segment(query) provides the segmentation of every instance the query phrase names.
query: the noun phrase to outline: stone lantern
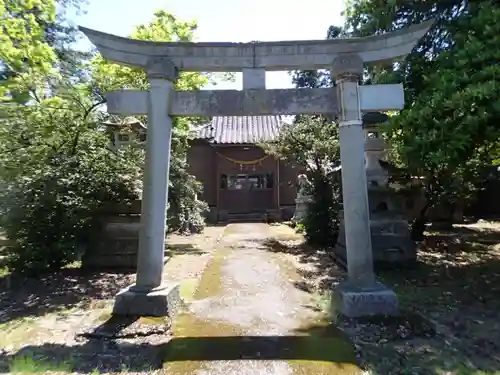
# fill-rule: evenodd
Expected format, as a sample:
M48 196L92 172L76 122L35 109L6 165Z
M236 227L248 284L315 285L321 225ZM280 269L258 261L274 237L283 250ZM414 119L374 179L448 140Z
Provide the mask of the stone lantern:
M379 124L388 120L388 116L382 113L374 112L368 112L363 117L363 126L365 134L365 156L366 162L365 166L367 174L367 180L368 186L388 186L388 172L380 165L380 160L384 160L388 150L388 146L385 141L381 136L378 124Z
M300 174L297 179L297 196L295 200L296 206L294 214L292 220L292 222L296 223L300 223L304 220L307 215L309 203L312 201L312 197L310 196L308 187L310 187L310 182L305 174Z
M141 121L134 117L129 116L129 117L120 118L116 116L112 116L102 124L106 127L106 131L109 136L113 149L117 150L122 147L138 142L144 142L146 139L147 128Z

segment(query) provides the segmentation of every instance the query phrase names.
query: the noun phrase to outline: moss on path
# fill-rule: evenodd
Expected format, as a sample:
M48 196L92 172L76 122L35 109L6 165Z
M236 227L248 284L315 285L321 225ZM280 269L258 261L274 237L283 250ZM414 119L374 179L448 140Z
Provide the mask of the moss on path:
M286 260L269 252L264 244L273 234L271 228L264 224L234 224L227 227L218 249L205 270L186 311L179 315L174 322L174 337L164 348L162 356L166 373L174 375L195 374L300 374L304 375L339 374L357 374L362 372L356 365L354 348L344 335L321 314L309 308L312 296L296 288L293 282L300 278Z

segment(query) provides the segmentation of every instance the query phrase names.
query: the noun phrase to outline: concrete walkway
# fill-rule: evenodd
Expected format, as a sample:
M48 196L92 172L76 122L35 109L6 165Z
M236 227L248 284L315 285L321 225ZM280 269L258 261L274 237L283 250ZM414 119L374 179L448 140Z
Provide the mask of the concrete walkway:
M178 375L193 374L199 375L224 374L252 375L259 374L287 375L292 374L314 375L329 374L357 374L362 373L355 364L355 355L353 347L337 329L327 324L323 316L309 308L312 297L294 286L292 281L300 279L297 273L283 255L267 251L265 240L273 236L271 228L265 224L232 224L226 228L218 249L205 271L188 310L177 318L174 324L175 337L167 346L163 354L165 373Z

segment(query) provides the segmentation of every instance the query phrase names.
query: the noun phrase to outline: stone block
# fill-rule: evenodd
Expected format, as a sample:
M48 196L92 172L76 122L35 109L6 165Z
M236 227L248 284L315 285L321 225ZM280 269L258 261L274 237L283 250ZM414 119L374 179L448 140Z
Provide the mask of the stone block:
M224 223L228 221L229 219L229 212L226 210L219 210L218 213L218 221Z
M273 209L268 209L270 210L266 210L265 216L265 220L269 223L270 222L282 221L281 210Z
M216 224L218 221L218 211L217 207L210 207L208 213L207 211L206 219L208 223L212 224Z
M389 266L413 266L417 260L417 248L416 244L411 238L408 222L405 218L395 213L389 213L383 214L371 214L370 226L373 260L376 268L381 268ZM338 258L345 263L347 260L345 229L343 217L341 211L340 218L340 225L338 239L333 251Z
M102 231L97 239L94 247L87 250L82 258L82 266L85 268L98 269L136 269L139 245L139 233L141 225L140 220L140 215L136 214L127 213L125 214L115 214L102 217ZM120 212L124 212L121 206L117 205L110 207ZM133 205L128 208L134 211L140 210L140 206ZM168 259L169 258L165 258L165 263Z
M101 235L97 240L96 246L85 253L82 259L82 265L86 268L112 268L135 269L137 265L137 256L139 243L140 215L117 215L103 219L103 229Z
M171 317L175 316L181 305L181 301L179 288L179 284L175 283L170 283L151 290L142 290L134 285L127 288L121 291L116 295L113 310L113 314L117 315L136 316L147 316L162 317L166 316Z
M399 309L397 296L394 291L390 289L378 282L368 287L359 287L346 281L339 284L333 294L332 309L347 317L354 318L358 317L382 315L387 316L395 316L399 314Z
M285 206L282 206L280 207L281 215L282 220L287 221L291 220L293 218L295 211L295 205L289 205Z
M358 76L362 75L363 71L363 67L364 63L362 58L358 54L354 53L344 53L339 55L334 61L331 70L333 76L337 78L341 78L347 75L353 75Z

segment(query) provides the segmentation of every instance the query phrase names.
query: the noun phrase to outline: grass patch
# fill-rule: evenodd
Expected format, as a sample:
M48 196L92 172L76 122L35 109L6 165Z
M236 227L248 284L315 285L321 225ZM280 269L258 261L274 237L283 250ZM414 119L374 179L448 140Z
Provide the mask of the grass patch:
M97 317L96 322L101 323L103 323L107 321L112 318L112 313L108 311L104 312Z
M68 373L72 372L73 367L71 363L67 362L62 362L56 363L51 361L45 360L38 360L26 355L24 356L20 356L13 359L10 365L10 372L14 374L41 374L54 372L57 373Z
M166 324L169 320L169 318L167 317L157 317L150 316L146 317L140 317L138 321L140 323L154 326L157 325L162 325Z
M461 364L456 366L451 372L448 370L440 369L436 369L437 374L442 375L446 375L450 374L455 375L500 375L500 371L481 371L477 369L466 366L466 365Z
M288 225L280 223L281 224L270 226L270 230L272 234L273 238L279 241L296 240L302 239L302 235L296 229L291 227Z
M10 272L8 267L4 266L0 266L0 277L6 277Z
M198 286L195 290L193 295L195 299L202 299L215 296L220 294L222 290L221 280L223 276L222 273L222 267L225 261L225 258L233 251L229 248L217 249L212 258L207 265L199 282Z
M354 348L345 337L333 337L316 335L312 336L306 335L299 336L233 336L185 337L175 338L167 344L163 358L165 365L169 362L196 361L207 361L248 359L271 360L289 360L322 361L342 363L355 363L356 358Z
M29 317L25 317L12 320L8 322L0 324L0 332L2 332L2 335L0 335L0 347L16 347L22 344L33 332L35 328L36 322L34 318Z
M441 300L444 294L446 296L446 289L439 286L433 286L421 287L409 284L394 284L392 280L388 280L386 285L391 285L391 287L397 294L400 307L406 309L417 307L423 303L427 304L431 304ZM383 278L381 282L386 282Z
M81 268L82 264L82 262L80 261L74 261L72 262L67 264L62 268L65 269L77 269Z
M198 283L198 279L194 278L190 279L187 279L182 281L180 285L180 297L185 301L190 301L193 299L197 289Z
M325 293L315 293L313 296L313 300L315 304L318 309L319 310L326 313L336 310L332 300L332 292L328 293L324 292Z

